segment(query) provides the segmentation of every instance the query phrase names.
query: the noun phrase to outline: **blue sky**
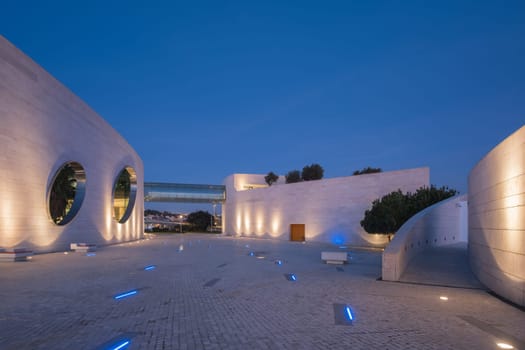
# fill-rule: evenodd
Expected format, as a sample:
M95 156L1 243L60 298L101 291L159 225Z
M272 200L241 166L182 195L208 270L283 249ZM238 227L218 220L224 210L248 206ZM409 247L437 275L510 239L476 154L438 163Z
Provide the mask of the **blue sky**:
M355 170L370 166L390 170L430 166L432 184L449 186L466 193L468 172L489 150L525 123L525 1L315 1L84 1L3 1L0 17L1 33L85 101L127 139L144 160L146 181L220 184L230 173L283 173L314 163L322 164L326 177L348 176Z

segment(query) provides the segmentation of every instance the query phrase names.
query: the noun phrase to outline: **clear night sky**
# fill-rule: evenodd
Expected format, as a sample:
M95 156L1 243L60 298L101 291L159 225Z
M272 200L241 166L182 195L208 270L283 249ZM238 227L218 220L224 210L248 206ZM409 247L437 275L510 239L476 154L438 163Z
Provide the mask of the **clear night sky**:
M432 184L449 186L466 193L468 172L489 150L525 123L525 1L238 1L3 1L0 11L1 33L84 100L128 140L144 160L146 181L220 184L230 173L283 173L313 163L324 166L326 177L346 176L366 166L379 167L388 170L430 166Z

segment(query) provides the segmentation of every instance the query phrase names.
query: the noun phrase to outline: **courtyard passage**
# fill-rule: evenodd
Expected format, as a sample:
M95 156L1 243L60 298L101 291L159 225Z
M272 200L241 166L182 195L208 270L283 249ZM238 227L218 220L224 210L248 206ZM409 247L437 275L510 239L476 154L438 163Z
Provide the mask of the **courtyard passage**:
M525 313L478 288L457 288L380 281L381 252L355 249L318 243L300 243L199 234L173 235L149 235L145 240L99 248L96 253L59 253L35 255L30 262L0 263L0 349L114 349L120 346L129 349L447 349L498 349L497 342L503 342L525 350ZM321 252L327 250L348 251L350 263L338 266L323 264L320 259ZM351 318L340 313L351 312Z

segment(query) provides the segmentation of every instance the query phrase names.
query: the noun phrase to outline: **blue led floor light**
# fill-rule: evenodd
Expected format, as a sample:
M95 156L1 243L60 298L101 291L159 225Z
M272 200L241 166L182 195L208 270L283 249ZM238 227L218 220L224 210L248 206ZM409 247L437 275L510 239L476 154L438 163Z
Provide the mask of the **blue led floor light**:
M126 348L131 342L130 340L125 340L124 342L117 344L116 343L116 347L113 347L107 350L121 350Z
M353 321L353 317L352 312L349 306L346 306L345 308L345 312L347 317L349 321Z
M293 282L297 281L297 278L295 274L284 274L284 277L289 281Z
M117 300L131 296L136 294L139 292L136 290L131 290L133 291L126 292L115 296L114 299Z
M334 320L336 325L351 326L355 320L355 315L351 305L347 304L335 303L333 305L334 316Z
M97 350L122 350L127 349L131 346L132 342L132 338L138 333L124 333L102 344L95 348Z
M143 269L146 271L154 270L156 267L156 265L149 265L151 266L147 266Z

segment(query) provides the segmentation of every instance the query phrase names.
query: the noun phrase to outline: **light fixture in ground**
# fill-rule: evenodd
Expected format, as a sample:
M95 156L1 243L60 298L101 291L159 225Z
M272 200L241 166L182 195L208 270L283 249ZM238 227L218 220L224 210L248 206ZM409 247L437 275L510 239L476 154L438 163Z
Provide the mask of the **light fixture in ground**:
M119 300L123 298L125 298L136 294L139 292L136 290L132 290L127 292L119 294L115 296L114 297L115 300Z
M116 346L109 349L111 350L122 350L126 348L130 345L131 341L129 340L124 340L124 341L120 343L115 345Z
M515 349L513 348L515 347L510 344L502 342L498 342L497 345L499 348L504 349Z

